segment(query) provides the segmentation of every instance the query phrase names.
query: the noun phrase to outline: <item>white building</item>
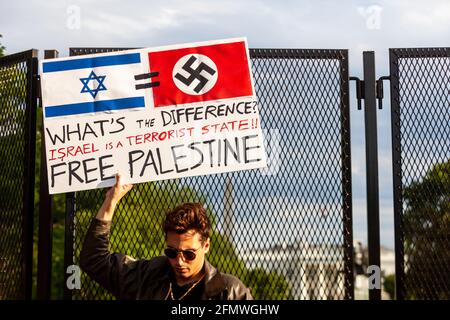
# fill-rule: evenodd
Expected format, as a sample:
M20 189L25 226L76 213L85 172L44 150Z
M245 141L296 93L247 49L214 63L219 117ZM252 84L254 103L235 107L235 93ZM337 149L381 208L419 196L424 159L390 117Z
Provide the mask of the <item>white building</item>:
M296 244L275 246L268 248L248 250L242 253L241 257L249 269L255 269L260 268L267 271L275 271L285 277L291 286L291 291L294 299L302 300L345 299L344 272L344 250L342 246L326 244L316 245L298 243ZM367 248L363 247L357 240L354 244L355 262L354 275L355 299L368 299L368 278L366 274ZM393 250L382 247L380 254L382 278L395 272L395 255ZM382 299L389 299L388 294L382 291Z
M260 268L269 271L275 271L284 276L291 285L291 289L294 299L312 299L316 300L325 299L343 299L345 295L343 267L343 248L336 245L320 245L297 244L291 245L274 246L268 249L260 249L250 250L241 255L242 258L246 264L247 268L252 269Z

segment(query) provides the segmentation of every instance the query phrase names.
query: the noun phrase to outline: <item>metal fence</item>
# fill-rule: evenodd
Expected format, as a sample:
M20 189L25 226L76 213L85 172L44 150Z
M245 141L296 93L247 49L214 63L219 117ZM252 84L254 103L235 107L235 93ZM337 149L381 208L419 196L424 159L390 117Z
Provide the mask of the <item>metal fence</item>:
M111 250L146 260L163 253L164 241L161 225L165 212L181 202L198 201L203 203L214 223L211 250L207 257L219 270L236 275L251 289L256 299L353 299L352 213L348 59L346 50L251 49L251 58L268 160L268 169L194 177L136 185L118 207L112 229ZM391 102L397 299L450 299L450 48L390 49L390 76L375 81L374 52L364 52L364 82L356 78L358 96L364 100L366 140L371 156L366 159L367 171L369 218L376 223L368 227L369 263L379 264L378 187L375 97L382 99L382 80L391 80ZM37 50L32 50L0 58L0 299L30 299L32 290L33 223L35 165L37 84ZM65 266L78 264L80 251L87 229L103 200L104 189L66 194ZM43 298L49 297L52 222L50 198L46 192L45 166L41 166L37 296ZM81 290L65 290L66 299L113 299L111 295L82 273ZM117 51L125 48L73 48L70 55ZM370 290L370 299L379 299L379 291ZM47 52L46 57L55 56Z
M31 50L0 58L0 236L0 299L30 299L32 288L32 270L33 226L35 157L37 90L36 86L37 66L37 50Z
M189 201L203 202L214 222L215 231L212 237L212 249L207 259L220 270L238 276L252 291L256 299L352 299L353 293L352 219L348 68L347 50L304 50L252 49L251 54L256 92L259 100L262 125L269 164L268 169L180 179L137 185L118 208L114 219L111 238L111 250L128 254L136 258L147 259L163 254L164 242L161 224L165 212L179 203ZM79 255L86 231L104 197L104 190L93 190L67 195L66 265L78 264ZM76 299L109 299L113 297L83 274L81 290L66 291L66 297ZM119 49L77 48L71 50L71 55L105 52Z
M396 263L396 277L397 299L450 299L450 48L425 48L421 49L390 49L393 160Z

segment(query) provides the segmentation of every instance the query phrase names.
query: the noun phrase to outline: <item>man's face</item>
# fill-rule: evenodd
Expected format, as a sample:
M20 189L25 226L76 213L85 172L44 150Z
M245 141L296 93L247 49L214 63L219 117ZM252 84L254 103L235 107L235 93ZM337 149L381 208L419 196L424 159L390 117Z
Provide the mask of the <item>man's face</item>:
M195 253L195 260L187 260L180 251L175 258L169 258L170 263L177 279L177 280L186 281L194 277L202 270L204 262L204 258L209 249L209 239L201 243L201 235L197 232L193 230L190 230L182 234L170 231L167 233L166 240L167 248L178 250L188 250Z

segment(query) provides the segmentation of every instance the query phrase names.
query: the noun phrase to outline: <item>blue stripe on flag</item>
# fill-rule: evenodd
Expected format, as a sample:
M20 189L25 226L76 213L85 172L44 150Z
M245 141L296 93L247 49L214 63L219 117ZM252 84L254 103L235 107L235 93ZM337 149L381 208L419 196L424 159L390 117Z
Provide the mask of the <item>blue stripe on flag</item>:
M43 62L43 72L54 72L71 70L97 67L119 65L138 63L141 62L139 53L135 53L131 54L127 54L108 56L85 58L78 59L50 62Z
M133 108L138 108L145 107L144 97L135 97L131 98L127 98L108 100L80 103L68 104L64 105L52 106L45 107L45 115L47 118L61 116L73 115L80 114L97 112L111 110L117 110Z

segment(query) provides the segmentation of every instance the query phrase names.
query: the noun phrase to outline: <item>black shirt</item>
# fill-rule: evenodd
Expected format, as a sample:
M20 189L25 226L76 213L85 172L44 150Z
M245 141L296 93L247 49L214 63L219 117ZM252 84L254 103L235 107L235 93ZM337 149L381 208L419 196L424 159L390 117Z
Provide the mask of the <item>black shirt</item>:
M171 286L171 294L169 293L168 299L171 300L185 300L190 301L201 300L201 297L204 290L204 275L201 279L197 279L182 286L178 286L173 270L170 270L169 275ZM204 270L201 271L204 272Z
M173 296L175 300L179 300L181 296L183 301L184 300L191 301L198 300L196 301L201 300L201 296L204 290L204 279L201 280L201 281L196 284L197 280L182 286L178 286L176 282L177 281L171 281L172 285L172 290ZM172 299L172 296L169 296L169 299Z

